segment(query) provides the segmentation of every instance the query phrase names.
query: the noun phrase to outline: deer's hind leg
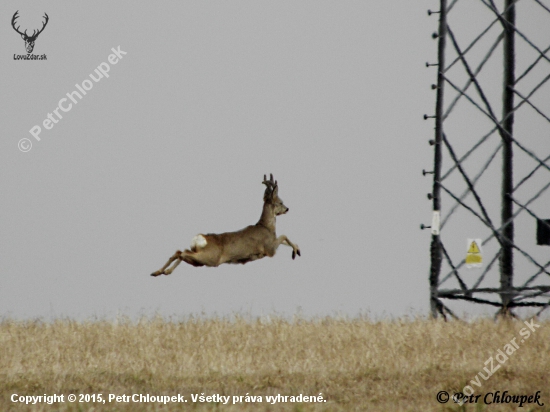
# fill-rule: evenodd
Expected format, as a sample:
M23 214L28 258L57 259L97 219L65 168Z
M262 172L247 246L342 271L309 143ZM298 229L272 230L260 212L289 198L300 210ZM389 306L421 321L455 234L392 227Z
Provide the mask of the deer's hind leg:
M169 273L166 273L166 270L172 263L173 262L178 259L178 263L180 257L182 253L179 249L175 253L167 262L162 268L157 271L152 273L153 274L150 275L155 277L164 274L168 275L172 272L174 268L171 269Z
M181 261L179 257L178 258L172 266L165 270L164 274L166 275L170 275L176 268L180 263Z
M165 275L169 275L176 269L179 264L183 261L196 267L204 266L205 265L193 257L195 253L188 250L183 251L185 252L181 252L174 264L169 268L165 270Z

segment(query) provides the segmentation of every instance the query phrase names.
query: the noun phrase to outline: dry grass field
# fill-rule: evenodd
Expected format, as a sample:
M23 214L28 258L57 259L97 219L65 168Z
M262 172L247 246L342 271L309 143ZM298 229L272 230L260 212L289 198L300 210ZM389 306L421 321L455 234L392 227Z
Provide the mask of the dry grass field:
M188 319L181 321L164 321L160 319L79 322L68 320L49 322L0 320L0 410L51 411L162 411L185 410L208 411L420 411L550 410L550 321L535 321L534 332L521 320L495 322L487 319L470 322L448 322L419 319L381 321L329 318L313 320L270 318L251 320L236 317L231 319ZM481 386L472 385L475 394L482 394L477 404L460 406L452 402L438 403L436 396L441 391L458 392L477 376ZM519 408L517 404L483 404L483 395L497 391L518 395L533 395L539 390L542 407L532 403ZM182 396L180 403L132 402L132 394L160 396ZM25 396L64 395L63 403L25 405ZM479 377L491 356L495 362L491 369L497 369L499 349L504 353L510 350L508 358L486 381ZM301 394L323 402L290 402ZM192 396L219 396L194 402ZM68 402L68 394L77 394L76 403ZM229 396L226 406L220 396ZM256 397L256 402L245 402L252 396ZM273 400L278 394L289 397Z

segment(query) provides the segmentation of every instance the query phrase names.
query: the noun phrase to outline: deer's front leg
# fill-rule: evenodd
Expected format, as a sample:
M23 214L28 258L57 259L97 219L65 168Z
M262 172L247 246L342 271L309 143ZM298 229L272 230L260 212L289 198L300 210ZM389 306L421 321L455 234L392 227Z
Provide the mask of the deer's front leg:
M277 238L278 245L283 244L290 246L293 250L292 255L292 259L295 259L296 255L301 256L300 250L298 246L290 241L285 235L282 235Z

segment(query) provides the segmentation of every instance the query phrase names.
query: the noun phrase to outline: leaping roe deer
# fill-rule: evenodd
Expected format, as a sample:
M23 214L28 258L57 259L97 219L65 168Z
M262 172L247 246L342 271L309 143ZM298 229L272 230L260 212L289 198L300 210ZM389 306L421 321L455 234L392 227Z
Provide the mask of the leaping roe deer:
M290 241L285 235L276 236L276 216L287 213L288 209L278 195L278 186L271 173L269 181L264 174L264 183L266 187L263 198L264 202L263 209L260 219L255 225L250 225L239 231L216 234L198 234L192 240L190 248L183 251L178 250L161 269L151 274L151 276L170 275L177 266L183 261L194 266L203 266L216 267L224 263L242 264L262 258L266 256L273 257L279 245L284 244L292 248L292 259L295 259L296 255L300 256L300 250L298 246Z

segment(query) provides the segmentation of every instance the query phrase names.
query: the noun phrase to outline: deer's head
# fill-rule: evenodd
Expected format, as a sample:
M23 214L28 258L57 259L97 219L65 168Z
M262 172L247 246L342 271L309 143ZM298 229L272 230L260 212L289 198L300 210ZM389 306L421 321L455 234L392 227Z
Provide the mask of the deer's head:
M278 195L278 188L277 181L272 180L274 175L270 174L270 180L266 180L266 175L264 175L264 180L262 183L266 185L266 189L264 193L264 202L272 207L273 211L276 216L281 215L287 213L289 209L283 203L282 199Z
M18 17L18 10L17 12L13 15L12 22L12 26L17 33L19 33L25 42L25 47L28 54L32 53L34 47L35 41L39 34L43 31L47 24L49 19L48 14L44 13L45 20L41 29L39 30L34 30L32 35L29 36L26 29L25 32L18 31L20 26L15 27L16 21Z

